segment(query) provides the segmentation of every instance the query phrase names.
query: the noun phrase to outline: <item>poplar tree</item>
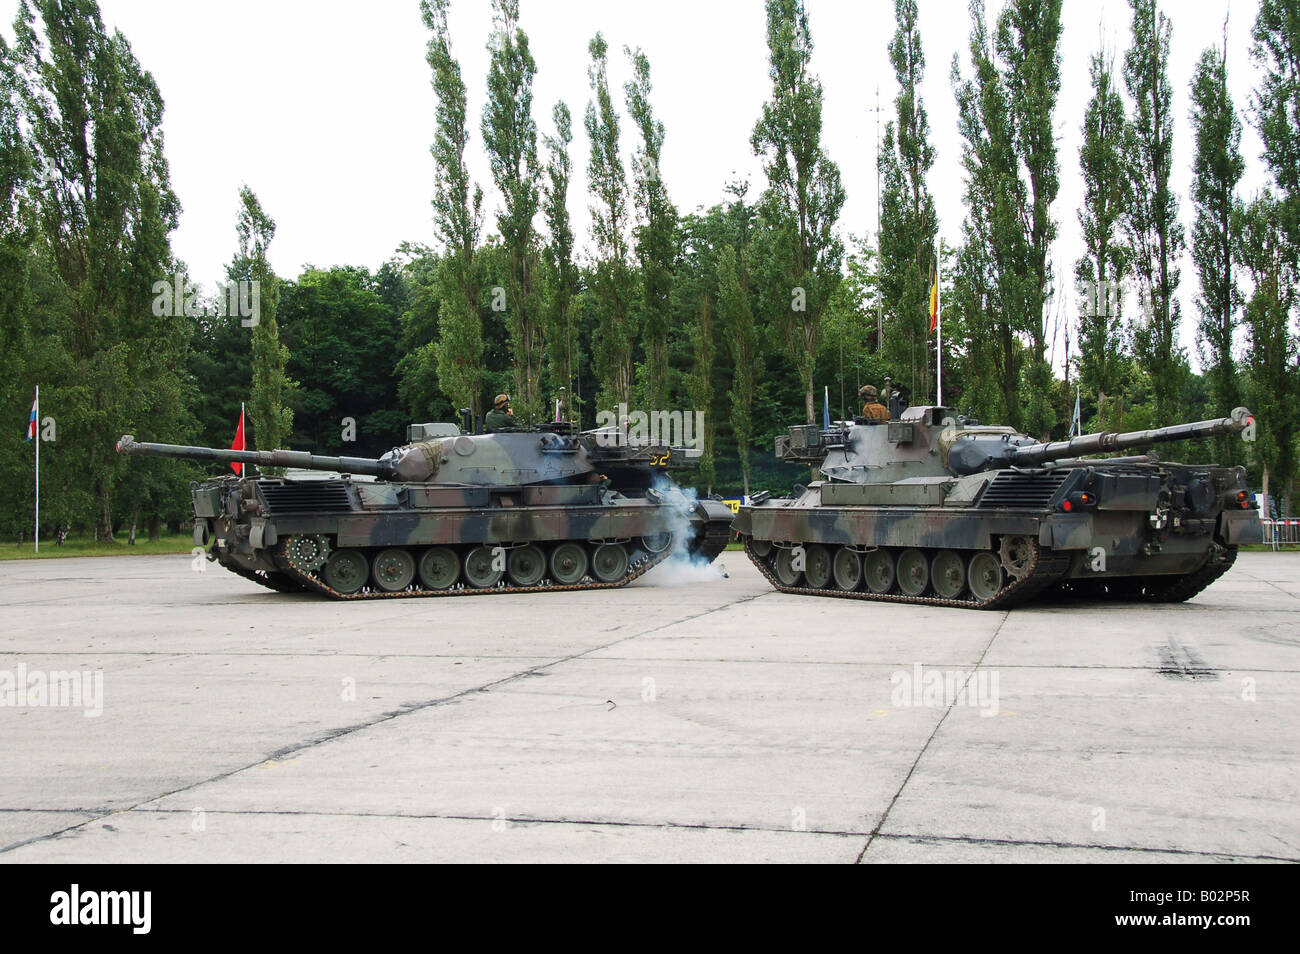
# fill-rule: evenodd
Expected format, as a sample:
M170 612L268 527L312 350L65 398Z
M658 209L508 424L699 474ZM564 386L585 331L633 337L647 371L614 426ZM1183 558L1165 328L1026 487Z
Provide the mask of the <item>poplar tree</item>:
M96 538L112 539L115 492L128 467L107 436L127 432L176 433L184 406L178 368L184 367L187 331L182 305L155 315L153 285L177 271L168 240L180 214L163 151L161 93L120 32L106 33L94 0L20 0L10 72L36 163L43 169L33 220L41 257L52 269L56 288L50 289L45 334L57 339L64 388L57 454L78 460L78 485L89 487L94 501ZM131 463L132 474L157 476L176 472L170 462Z
M516 414L522 421L537 421L547 403L541 391L541 375L545 352L544 327L536 285L537 257L533 220L539 206L537 128L532 116L532 85L536 70L527 35L519 27L519 0L493 0L495 28L488 46L490 58L482 131L494 181L503 198L503 208L496 221L509 259L507 324L514 369Z
M1216 414L1226 414L1242 402L1233 353L1233 340L1240 300L1233 260L1233 221L1239 204L1235 191L1245 169L1240 150L1241 126L1227 88L1226 31L1223 52L1208 47L1200 56L1191 84L1191 120L1195 141L1191 195L1194 213L1190 252L1199 277L1200 293L1195 301L1199 311L1198 338L1202 348ZM1232 464L1242 460L1240 440L1223 437L1216 440L1217 460Z
M900 88L895 100L896 118L887 123L878 163L881 181L881 205L879 283L884 311L888 316L885 326L885 351L894 367L909 369L909 385L916 403L926 403L932 394L929 295L935 272L934 248L938 221L926 178L936 155L931 143L927 115L918 91L926 69L915 0L895 0L896 30L887 50Z
M672 273L676 256L675 239L677 213L669 198L660 167L664 133L663 124L655 118L649 99L651 88L649 60L642 51L625 48L633 69L633 79L625 84L628 111L641 136L633 164L633 194L639 214L634 231L636 255L640 265L640 292L641 318L646 370L646 398L650 408L667 409L668 334L671 312Z
M1161 426L1180 420L1178 402L1186 366L1177 338L1182 312L1176 293L1180 277L1178 263L1185 246L1176 193L1170 188L1173 142L1172 91L1167 73L1171 27L1168 17L1158 11L1156 0L1129 0L1132 11L1132 43L1124 59L1124 78L1133 107L1126 153L1130 157L1133 186L1127 210L1126 225L1134 270L1141 284L1143 314L1133 329L1134 353L1140 368L1149 376L1154 402L1154 424Z
M472 183L465 156L469 135L466 117L466 89L458 61L453 57L447 21L448 0L421 0L422 18L431 35L426 52L436 98L434 143L431 150L435 164L433 209L436 234L446 249L437 280L439 293L438 338L430 351L436 363L438 384L456 408L468 407L477 418L482 413L483 339L475 258L482 222L482 190Z
M240 189L240 211L237 223L239 246L235 259L227 270L227 277L231 282L248 281L256 283L259 305L257 323L252 326L252 380L248 406L248 416L252 425L252 446L263 451L285 447L292 428L293 412L285 403L286 392L293 386L286 374L289 352L280 342L277 317L279 282L268 262L267 252L276 230L275 222L264 212L255 193L246 185Z
M1085 185L1084 203L1078 214L1086 252L1075 264L1075 278L1080 297L1078 332L1078 363L1081 386L1096 399L1098 416L1107 428L1119 428L1122 418L1108 408L1108 397L1118 396L1125 353L1122 315L1128 260L1122 229L1122 216L1127 205L1130 186L1124 148L1126 138L1124 106L1111 61L1104 50L1093 54L1090 67L1092 94L1083 118L1080 163Z
M820 82L810 69L812 42L803 0L766 0L771 93L751 136L752 149L762 159L768 186L760 203L774 257L769 267L775 278L764 291L765 307L779 331L804 388L806 423L816 422L814 372L821 336L821 316L840 282L843 247L835 229L846 197L837 165L827 157L821 142L823 91Z
M600 401L611 406L621 403L630 403L636 330L631 308L633 277L628 263L627 222L627 184L619 147L620 123L610 94L607 71L607 43L598 32L587 47L592 60L587 74L595 100L589 101L585 115L585 125L590 145L588 172L591 194L592 237L597 252L593 285L600 308L593 344L594 364L601 383Z
M580 412L581 395L577 386L578 349L577 332L573 302L578 279L578 269L573 260L574 238L566 203L571 176L570 144L572 140L571 115L566 103L556 102L552 116L556 132L554 137L544 137L548 155L542 199L542 208L549 234L546 250L545 333L549 381L557 388L564 387L568 395L570 416Z
M749 280L743 254L729 244L720 251L717 272L718 306L721 333L730 351L733 365L733 384L728 393L730 420L740 463L744 495L750 494L750 446L753 433L753 405L760 369L759 337L750 302Z

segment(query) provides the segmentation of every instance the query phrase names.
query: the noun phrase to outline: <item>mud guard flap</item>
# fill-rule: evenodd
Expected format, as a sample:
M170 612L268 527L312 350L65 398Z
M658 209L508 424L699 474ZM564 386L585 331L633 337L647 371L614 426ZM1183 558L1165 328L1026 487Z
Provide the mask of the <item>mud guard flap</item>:
M1238 512L1225 511L1220 514L1218 536L1221 541L1229 545L1248 544L1263 544L1263 529L1257 510L1247 510Z

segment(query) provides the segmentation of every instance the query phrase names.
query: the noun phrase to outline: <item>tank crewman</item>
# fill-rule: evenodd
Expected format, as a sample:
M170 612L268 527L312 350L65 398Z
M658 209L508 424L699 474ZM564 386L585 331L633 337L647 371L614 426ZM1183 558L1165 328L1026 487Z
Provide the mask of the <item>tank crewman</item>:
M886 420L890 418L889 410L878 401L877 390L873 385L864 385L860 390L859 395L863 402L862 417L868 419L877 419Z
M494 400L493 408L485 416L484 425L487 432L492 432L516 427L517 423L510 405L510 397L506 394L498 394Z

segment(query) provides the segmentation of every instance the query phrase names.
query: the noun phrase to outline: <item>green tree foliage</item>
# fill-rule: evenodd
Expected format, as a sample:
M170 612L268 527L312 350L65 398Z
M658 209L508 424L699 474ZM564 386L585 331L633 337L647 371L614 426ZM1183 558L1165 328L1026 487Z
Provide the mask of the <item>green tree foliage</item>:
M467 407L477 416L483 412L482 352L483 344L482 321L478 306L479 284L475 258L482 222L482 189L472 184L465 158L469 135L466 117L466 89L458 62L453 58L447 19L448 0L421 0L421 14L431 34L425 56L432 69L436 101L434 142L431 150L435 164L434 213L435 229L448 254L441 260L437 281L439 336L425 355L435 361L438 385L457 408Z
M545 325L541 310L537 276L539 260L533 221L539 207L537 128L532 115L532 84L536 69L526 33L519 27L519 0L494 0L494 30L488 45L490 64L487 82L488 97L483 112L482 130L494 180L505 202L496 222L509 256L507 324L514 367L514 411L521 421L540 421L547 403L542 391L542 368L545 358Z
M933 398L931 362L929 295L935 272L935 243L938 221L926 178L934 160L927 115L918 91L924 76L925 62L915 0L895 0L896 31L889 45L889 56L900 88L895 101L896 119L887 123L878 165L882 182L879 273L880 291L885 315L885 352L890 363L905 370L898 383L907 385L920 404Z
M1237 257L1248 272L1254 287L1245 307L1243 323L1247 334L1247 371L1251 404L1257 427L1252 453L1262 468L1266 490L1270 477L1288 493L1297 472L1297 436L1300 431L1300 370L1296 369L1297 341L1290 328L1292 310L1296 304L1296 253L1286 233L1287 224L1282 201L1265 192L1247 205L1239 214Z
M767 246L773 257L769 283L764 291L764 313L779 329L803 386L806 422L815 421L814 369L820 342L822 312L840 283L843 248L835 230L845 197L838 167L827 156L821 144L823 91L819 80L810 71L812 42L803 0L767 0L767 37L772 91L750 139L755 154L762 157L768 186L761 203L765 227L771 232Z
M94 0L21 0L15 26L15 45L5 71L19 102L33 152L43 172L33 212L37 257L48 264L48 281L35 303L44 366L28 368L46 382L47 407L58 422L58 440L45 457L56 473L65 466L67 482L92 489L97 536L112 537L116 502L136 513L164 505L153 489L168 483L163 476L179 472L170 462L126 461L114 453L112 435L129 431L166 434L181 431L186 402L178 370L183 366L188 331L182 307L155 313L153 286L175 270L168 239L179 213L163 152L161 94L120 33L106 34ZM126 499L117 501L120 484Z
M1300 10L1291 0L1261 0L1253 32L1252 56L1263 75L1254 102L1256 125L1264 144L1264 157L1276 184L1281 204L1282 223L1292 248L1300 248Z
M240 189L241 208L237 224L239 249L226 274L231 282L245 281L255 283L259 304L256 322L251 328L252 346L252 379L248 405L248 418L252 426L251 446L264 450L284 447L293 426L293 410L287 404L287 394L295 386L285 373L290 353L280 340L277 316L280 282L270 267L266 253L275 233L275 223L263 210L255 194L247 185Z
M994 340L996 346L988 349L1001 383L1001 419L1044 437L1055 423L1051 369L1046 360L1051 272L1047 254L1057 228L1050 209L1060 188L1052 120L1060 85L1060 0L1012 0L1000 12L991 42L981 0L971 4L972 31L970 49L974 70L971 78L963 81L955 59L953 67L967 179L966 241L984 247L958 259L964 266L984 269L962 278L972 310L964 315L971 335Z
M649 60L641 50L625 49L633 68L633 79L625 85L628 111L642 137L633 161L633 196L640 216L633 230L636 255L640 266L639 301L645 359L646 403L651 409L667 409L668 329L671 316L670 294L676 254L677 213L669 198L660 170L664 132L663 124L655 118L649 99L651 88Z
M621 402L630 403L634 368L635 317L632 312L633 276L628 262L627 223L627 184L619 145L620 123L609 89L607 66L607 43L598 32L588 46L592 62L587 72L595 100L589 101L585 115L585 126L590 144L588 172L592 201L592 236L597 256L593 285L600 311L593 347L594 364L601 383L599 403L610 407Z
M1167 71L1171 28L1168 18L1157 10L1157 0L1132 0L1132 43L1124 58L1124 79L1133 107L1127 150L1133 184L1127 209L1126 224L1134 271L1141 285L1144 312L1133 328L1134 353L1140 368L1150 378L1156 425L1172 424L1179 419L1178 397L1188 368L1177 339L1182 310L1176 295L1180 271L1177 264L1185 246L1176 193L1170 187L1173 146L1172 91Z
M1233 352L1233 338L1241 299L1233 269L1233 220L1238 204L1236 189L1245 169L1240 151L1241 125L1228 92L1226 62L1227 40L1222 53L1209 47L1201 54L1191 84L1191 120L1196 144L1191 191L1195 220L1192 228L1191 253L1200 281L1198 335L1216 414L1225 414L1242 402ZM1217 459L1225 463L1237 463L1241 441L1228 437L1216 439Z
M1104 50L1094 53L1090 67L1092 94L1084 115L1080 161L1085 187L1084 203L1077 214L1086 250L1075 266L1076 287L1080 295L1077 360L1081 385L1095 399L1099 418L1109 429L1121 426L1122 397L1117 391L1126 355L1122 314L1128 259L1122 228L1122 215L1128 203L1130 184L1124 150L1126 139L1124 104L1116 85L1113 65ZM1108 408L1108 395L1118 398L1113 408Z
M565 388L570 419L575 419L581 407L581 392L578 386L579 347L573 302L578 280L578 269L573 259L574 238L566 203L572 170L569 148L572 138L571 115L566 103L557 102L553 110L555 137L545 136L548 158L542 204L549 234L545 252L546 273L545 304L548 379L556 389Z
M728 245L720 253L717 273L719 314L722 335L730 350L734 371L729 398L731 406L730 420L741 467L744 494L750 493L749 453L753 430L753 403L759 375L761 373L758 330L751 307L747 273L743 257L738 257L735 247Z
M400 318L396 308L382 297L379 277L360 267L337 267L326 270L309 268L294 282L284 282L279 306L284 339L288 346L290 374L297 380L295 445L321 453L341 452L352 455L375 456L404 441L408 416L399 405L394 372L401 334Z

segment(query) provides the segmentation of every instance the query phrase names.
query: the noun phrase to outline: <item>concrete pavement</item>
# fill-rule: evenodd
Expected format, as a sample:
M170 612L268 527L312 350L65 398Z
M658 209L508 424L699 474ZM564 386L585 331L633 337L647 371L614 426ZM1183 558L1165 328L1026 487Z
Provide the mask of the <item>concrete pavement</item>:
M86 717L85 706L0 706L0 861L1095 861L1300 861L1300 554L1244 553L1230 573L1186 605L1048 603L996 613L785 596L773 592L739 552L720 558L730 576L683 579L660 567L624 590L348 604L274 593L213 567L196 573L188 556L0 562L0 673L102 672L102 715Z

